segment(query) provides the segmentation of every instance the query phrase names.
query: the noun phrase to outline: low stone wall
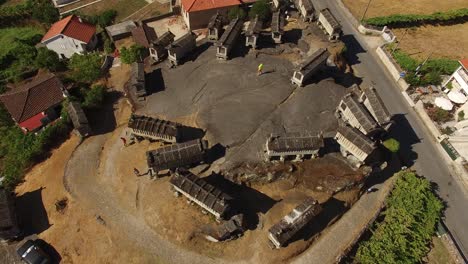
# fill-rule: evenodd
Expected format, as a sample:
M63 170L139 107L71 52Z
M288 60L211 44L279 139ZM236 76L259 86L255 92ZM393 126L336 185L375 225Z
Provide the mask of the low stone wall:
M381 36L384 32L386 28L387 27L381 28L383 29L373 28L367 27L361 24L358 26L358 30L361 34L368 35L377 36Z
M376 53L379 58L385 66L392 77L397 83L402 91L406 91L409 87L409 85L404 79L400 77L400 73L404 71L400 68L400 67L393 59L385 50L382 45L381 46L377 48Z

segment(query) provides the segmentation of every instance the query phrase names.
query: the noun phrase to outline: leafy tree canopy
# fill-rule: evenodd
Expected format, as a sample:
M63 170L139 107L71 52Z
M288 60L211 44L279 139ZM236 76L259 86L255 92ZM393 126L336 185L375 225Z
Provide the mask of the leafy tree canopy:
M271 12L269 3L265 0L260 0L256 2L255 2L250 10L249 15L250 18L255 18L258 14L259 19L263 21L266 21L270 16Z
M398 152L400 148L400 142L393 138L389 138L383 142L384 147L386 147L389 151L393 153L397 153Z
M144 47L136 44L133 45L129 48L123 47L120 51L121 59L123 63L129 64L142 60L144 57L146 50Z
M98 79L101 75L101 66L103 62L102 58L96 53L92 53L83 55L75 54L70 58L69 67L72 71L71 76L74 80L79 82L90 83Z
M35 63L36 67L44 69L47 69L54 72L62 68L63 66L62 62L61 62L57 53L44 47L42 47L38 49L36 58L35 59Z

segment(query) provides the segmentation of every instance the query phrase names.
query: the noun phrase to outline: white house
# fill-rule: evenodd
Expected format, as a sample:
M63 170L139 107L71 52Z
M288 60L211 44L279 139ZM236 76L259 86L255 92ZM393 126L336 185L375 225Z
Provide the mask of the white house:
M80 17L73 15L71 15L53 24L49 30L44 36L41 41L47 48L56 52L62 59L69 58L75 53L84 54L85 52L93 50L97 43L96 30L96 26L82 21Z
M448 86L450 82L451 83L453 91L457 91L462 90L462 92L466 95L468 95L468 59L459 60L460 66L443 85L443 87L444 87Z

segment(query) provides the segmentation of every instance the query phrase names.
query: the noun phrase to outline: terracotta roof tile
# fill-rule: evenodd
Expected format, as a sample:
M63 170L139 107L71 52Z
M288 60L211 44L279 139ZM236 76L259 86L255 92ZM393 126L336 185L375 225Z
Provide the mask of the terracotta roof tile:
M206 10L219 8L239 5L243 3L249 3L257 1L255 0L182 0L182 5L183 9L187 12L192 12Z
M74 15L71 15L53 24L49 30L44 36L40 42L44 42L60 34L82 41L86 43L89 43L93 36L96 32L96 28L94 25L84 22L80 22L80 18Z
M63 86L60 80L55 75L49 74L35 79L26 84L0 96L0 100L4 105L14 120L18 123L20 123L34 116L63 101L64 97L62 90Z
M462 66L467 70L468 70L468 59L464 59L459 61Z

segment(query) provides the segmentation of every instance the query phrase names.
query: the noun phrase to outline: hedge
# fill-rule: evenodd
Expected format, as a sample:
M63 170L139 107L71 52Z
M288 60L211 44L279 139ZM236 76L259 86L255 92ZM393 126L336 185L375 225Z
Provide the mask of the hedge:
M445 12L438 12L431 14L426 15L416 14L397 14L388 16L369 18L365 20L365 24L382 27L382 26L399 27L406 27L427 24L454 23L463 23L468 21L468 8L464 8L462 9L452 10Z

